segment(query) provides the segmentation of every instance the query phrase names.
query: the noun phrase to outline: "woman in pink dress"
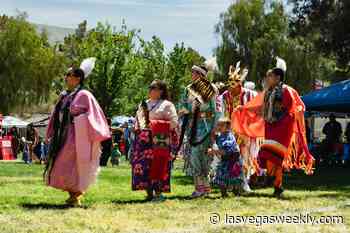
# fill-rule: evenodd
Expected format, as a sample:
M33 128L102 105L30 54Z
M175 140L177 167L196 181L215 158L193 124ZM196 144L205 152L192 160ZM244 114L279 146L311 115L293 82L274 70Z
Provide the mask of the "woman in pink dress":
M93 69L95 59L85 59L80 68L71 68L66 75L65 80L68 89L61 94L52 114L49 123L46 137L50 144L50 148L48 162L44 174L47 185L70 193L66 202L68 205L77 206L81 205L80 200L82 196L89 186L95 182L99 167L100 147L100 142L110 138L110 131L104 114L98 103L92 94L83 88L83 81ZM88 67L85 66L87 61Z

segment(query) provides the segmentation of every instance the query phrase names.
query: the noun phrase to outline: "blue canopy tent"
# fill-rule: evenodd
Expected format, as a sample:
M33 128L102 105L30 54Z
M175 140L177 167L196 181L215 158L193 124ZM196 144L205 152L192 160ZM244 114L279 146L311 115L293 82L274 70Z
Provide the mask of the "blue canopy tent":
M324 117L329 116L330 112L338 118L342 117L347 119L350 115L350 80L344 80L346 81L339 82L332 85L316 91L314 91L302 97L302 99L306 107L307 115L317 117ZM342 164L346 161L349 162L350 154L350 144L346 143L347 144L343 144L343 154L337 154L340 152L336 149L331 149L334 151L331 151L335 156L332 158L337 160L335 164ZM335 163L326 156L322 158L322 152L315 150L315 155L320 158L325 160L329 164ZM313 122L313 132L315 127L315 126Z
M112 126L118 126L118 127L123 125L125 123L129 123L134 122L134 118L133 117L123 116L116 116L112 118Z
M339 113L350 114L350 80L347 80L340 82L319 90L310 93L302 97L302 99L305 104L307 112L318 112Z

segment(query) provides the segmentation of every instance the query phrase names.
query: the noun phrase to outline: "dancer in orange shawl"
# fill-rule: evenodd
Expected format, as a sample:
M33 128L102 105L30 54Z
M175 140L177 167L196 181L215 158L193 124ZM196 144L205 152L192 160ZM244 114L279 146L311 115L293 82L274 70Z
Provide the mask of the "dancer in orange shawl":
M239 111L233 112L233 126L235 130L241 134L249 136L262 137L266 138L261 146L258 157L259 164L262 168L266 168L270 183L273 183L274 189L274 196L280 197L283 191L282 187L283 169L289 170L293 168L304 169L307 174L312 174L312 169L314 160L312 156L308 151L305 134L304 115L305 107L296 90L283 83L286 70L286 65L283 59L277 58L277 67L268 71L266 80L267 90L245 106Z

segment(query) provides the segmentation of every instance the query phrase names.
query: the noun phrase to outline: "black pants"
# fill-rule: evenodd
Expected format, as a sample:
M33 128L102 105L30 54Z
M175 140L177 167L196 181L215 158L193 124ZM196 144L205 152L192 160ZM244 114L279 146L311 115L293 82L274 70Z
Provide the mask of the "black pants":
M107 166L108 161L110 156L111 156L112 144L112 139L107 139L107 140L102 142L101 144L102 148L102 153L100 159L100 166Z

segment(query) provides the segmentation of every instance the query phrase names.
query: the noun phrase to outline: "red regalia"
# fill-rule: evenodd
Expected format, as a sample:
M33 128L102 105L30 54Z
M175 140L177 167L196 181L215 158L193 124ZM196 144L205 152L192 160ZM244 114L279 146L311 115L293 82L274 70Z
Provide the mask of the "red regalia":
M150 166L150 180L157 180L164 181L169 177L168 168L169 162L171 161L170 144L170 122L168 121L154 120L156 121L151 121L151 129L153 142L152 151L153 157Z
M161 119L154 119L153 114L158 111L157 109L164 109L163 106L174 106L168 101L162 101L158 108L153 111L150 111L150 119L147 123L141 122L143 117L142 114L138 114L137 119L137 124L136 139L133 148L134 148L133 157L131 162L132 166L132 190L146 190L151 189L163 192L170 192L170 175L172 160L171 152L178 146L178 139L175 127L171 127L173 120L169 119L159 120Z
M263 113L267 106L264 103L264 97L266 97L266 92L260 94L252 101L246 105L240 110L233 113L234 117L233 126L237 132L247 136L264 137L264 142L261 146L259 154L260 165L265 168L266 166L266 161L270 161L275 164L283 167L283 168L288 170L293 168L302 169L308 174L312 174L313 170L313 164L314 160L308 149L306 141L306 132L304 122L304 118L305 106L296 90L286 85L282 85L282 98L278 108L283 110L281 117L278 121L271 123L267 121L262 117Z

